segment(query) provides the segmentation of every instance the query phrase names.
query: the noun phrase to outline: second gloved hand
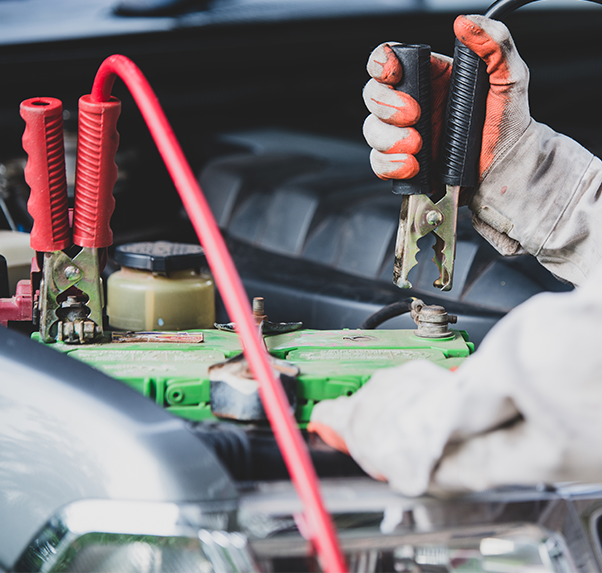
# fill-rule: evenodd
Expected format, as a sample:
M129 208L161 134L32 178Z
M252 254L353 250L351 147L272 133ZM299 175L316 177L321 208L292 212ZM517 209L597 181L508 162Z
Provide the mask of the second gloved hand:
M386 479L394 490L412 496L429 492L479 490L506 485L548 483L578 480L596 482L602 471L602 387L599 383L602 355L597 351L599 324L602 319L602 299L599 288L602 272L600 268L583 286L568 293L541 293L519 306L495 325L478 350L453 373L432 362L416 360L397 367L377 370L370 380L352 396L320 401L313 409L308 429L318 432L327 443L351 454L363 469L377 479ZM553 324L547 320L552 312L554 317Z

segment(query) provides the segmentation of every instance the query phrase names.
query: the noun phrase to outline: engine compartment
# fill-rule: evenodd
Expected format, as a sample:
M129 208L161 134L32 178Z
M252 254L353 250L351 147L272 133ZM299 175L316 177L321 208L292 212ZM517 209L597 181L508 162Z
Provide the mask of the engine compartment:
M406 40L430 41L435 50L449 51L452 15L443 12L424 18L420 12L358 13L275 19L225 19L158 32L108 37L91 37L27 44L17 53L10 47L0 45L0 68L16 83L0 97L0 124L6 133L0 146L0 184L6 228L27 232L31 226L22 174L24 158L17 144L22 126L11 105L33 93L23 93L40 84L65 101L68 174L74 162L75 100L80 93L83 70L94 69L104 55L122 47L150 75L216 216L249 297L266 297L266 313L276 322L302 321L306 330L266 336L265 343L272 355L297 367L298 386L289 395L299 423L305 424L316 401L356 392L375 369L423 357L453 368L466 358L500 317L536 292L569 290L527 256L503 259L472 231L468 212L461 213L455 289L448 294L433 290L428 243L423 244L411 292L458 315L460 328L471 332L453 331L435 341L416 336L410 316L395 319L378 330L355 330L374 311L400 299L400 291L390 283L394 235L399 207L397 198L369 172L366 147L358 136L363 110L358 94L365 79L357 64L383 37L404 34ZM53 343L52 347L122 381L188 423L139 406L130 395L127 404L158 424L143 436L146 441L186 429L217 455L206 458L225 498L233 496L232 477L242 489L248 481L287 479L288 472L266 422L256 419L216 424L210 416L214 381L209 372L218 360L227 363L241 352L235 334L203 330L203 346L101 343L78 346ZM533 93L534 114L596 149L599 118L581 111L594 108L602 74L594 46L591 52L579 52L583 70L572 64L581 35L596 25L599 13L585 19L577 12L557 13L539 15L528 13L508 22L539 83ZM119 86L116 92L125 103L120 130L123 143L117 157L121 175L115 189L117 207L112 220L116 246L143 240L197 243L193 228L126 93ZM350 460L305 434L319 477L360 476L363 472ZM176 493L185 498L190 471L180 447L176 470L165 463L166 484L180 472L183 486ZM529 61L543 37L563 33L563 49ZM96 371L91 383L110 405L123 394L114 383L98 390L107 380ZM79 365L66 377L75 394L87 394L86 369ZM60 368L70 370L68 361L48 360L57 366L51 383L62 386ZM10 360L24 362L25 346L18 357L5 356L13 381L19 377ZM106 280L117 268L112 248L103 274ZM572 113L558 119L556 109L572 97ZM227 322L230 318L218 300L216 322ZM155 448L169 460L169 436ZM80 442L94 441L92 420ZM556 79L560 69L572 80L559 86ZM54 432L53 447L59 448L66 440ZM34 398L38 412L48 392ZM127 442L128 416L122 416L124 438ZM134 461L108 457L126 468ZM307 551L300 538L295 541L299 555ZM107 494L99 485L98 496L119 495L118 489ZM73 178L67 181L72 203ZM39 456L43 446L37 442L34 452ZM45 356L33 368L40 371ZM29 414L33 409L20 397ZM194 495L211 497L205 490Z

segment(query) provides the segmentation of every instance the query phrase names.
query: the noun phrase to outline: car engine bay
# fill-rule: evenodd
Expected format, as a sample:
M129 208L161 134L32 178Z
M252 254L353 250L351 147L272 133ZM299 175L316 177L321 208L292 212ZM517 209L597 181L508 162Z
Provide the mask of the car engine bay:
M78 97L89 92L98 66L111 54L123 54L137 65L152 86L198 182L244 287L252 328L282 392L280 396L311 460L350 571L387 571L497 571L519 562L548 571L590 571L602 567L600 490L598 486L518 487L449 499L401 497L367 475L353 460L305 430L315 403L355 393L377 369L425 359L454 370L471 354L499 319L537 293L572 290L527 255L503 257L473 230L467 206L459 209L454 290L436 289L431 236L422 238L410 289L401 291L392 281L400 198L370 170L369 147L362 140L364 63L370 50L387 38L429 43L435 52L452 52L454 10L427 2L321 2L158 2L157 13L138 14L135 2L92 2L84 8L65 0L55 14L45 14L40 0L28 0L34 10L29 37L0 39L0 66L6 87L0 94L0 232L0 318L0 366L8 381L0 400L6 463L0 471L0 511L13 526L0 546L0 571L111 571L124 562L133 571L297 571L329 569L312 521L285 452L245 337L210 256L199 248L198 217L170 178L142 116L122 82L116 82L112 92L122 103L118 125L110 241L76 238L81 207L75 198L78 152ZM602 10L562 9L526 10L508 16L507 23L531 71L531 115L598 153L602 150L602 116L597 105L602 91L602 59L596 37ZM59 100L64 139L66 245L30 249L29 235L35 236L26 153L22 146L26 102L49 109ZM88 249L93 253L101 291L92 293L87 285ZM81 29L47 25L71 12ZM23 7L7 0L5 20L23 18ZM89 12L104 21L96 33L85 27ZM204 312L193 320L197 289ZM106 300L107 312L86 328ZM179 281L178 291L164 284Z

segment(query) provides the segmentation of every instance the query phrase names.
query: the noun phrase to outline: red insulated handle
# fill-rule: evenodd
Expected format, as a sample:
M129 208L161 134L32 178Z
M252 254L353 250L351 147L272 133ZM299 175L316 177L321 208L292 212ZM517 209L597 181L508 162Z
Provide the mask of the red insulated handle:
M117 178L117 167L115 163L115 155L120 141L116 126L121 109L121 102L113 96L106 102L97 102L92 100L90 95L83 95L79 101L79 118L78 141L75 187L75 200L73 234L73 242L81 247L100 248L111 246L113 236L110 227L110 221L115 205L113 194L113 188Z
M66 249L71 243L68 210L68 205L64 155L62 105L60 100L48 97L39 97L24 100L20 106L20 113L26 124L22 140L24 150L29 155L25 170L25 179L31 190L28 202L28 210L34 221L30 241L31 247L37 251L49 252Z

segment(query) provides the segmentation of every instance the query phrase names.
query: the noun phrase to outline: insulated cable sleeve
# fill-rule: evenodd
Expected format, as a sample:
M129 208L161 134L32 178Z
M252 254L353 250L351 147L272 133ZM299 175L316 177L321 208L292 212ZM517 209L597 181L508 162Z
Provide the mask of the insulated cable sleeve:
M234 321L253 375L258 382L263 405L293 482L304 506L311 537L325 571L332 573L347 570L333 524L323 505L316 474L304 442L291 412L282 385L275 379L261 337L253 319L248 297L208 204L156 97L145 77L132 61L122 55L112 55L102 63L95 78L91 95L92 102L108 101L115 78L119 76L127 86L138 106L176 187L201 243L230 318Z
M81 247L98 248L110 247L113 239L110 223L115 204L113 188L117 179L117 167L115 163L115 157L119 142L119 135L116 128L121 109L121 102L112 96L107 102L97 102L92 100L90 95L84 95L79 99L78 140L75 185L75 203L73 229L73 242Z
M431 51L430 46L423 44L414 45L408 44L398 44L390 46L402 65L402 81L394 88L401 90L411 96L418 102L421 112L420 118L414 127L422 137L422 146L419 152L415 156L420 166L420 170L417 175L407 180L393 180L393 193L405 195L418 194L432 194L431 175L432 147L431 104L431 68L430 59Z
M489 79L484 61L458 40L456 40L454 53L443 140L443 182L447 185L473 187L479 183L479 163L486 106L486 100L489 88Z
M33 227L31 231L30 242L32 249L41 252L61 251L71 245L71 234L68 215L68 204L63 137L63 108L60 100L48 97L38 97L24 100L20 106L20 113L26 125L22 140L24 149L28 156L25 172L25 179L31 190L27 205L29 214L33 217Z
M490 18L497 19L499 20L515 10L536 0L496 0L488 9L485 15Z
M390 304L377 311L364 320L359 327L362 330L367 330L376 328L389 319L396 317L411 311L412 298Z

